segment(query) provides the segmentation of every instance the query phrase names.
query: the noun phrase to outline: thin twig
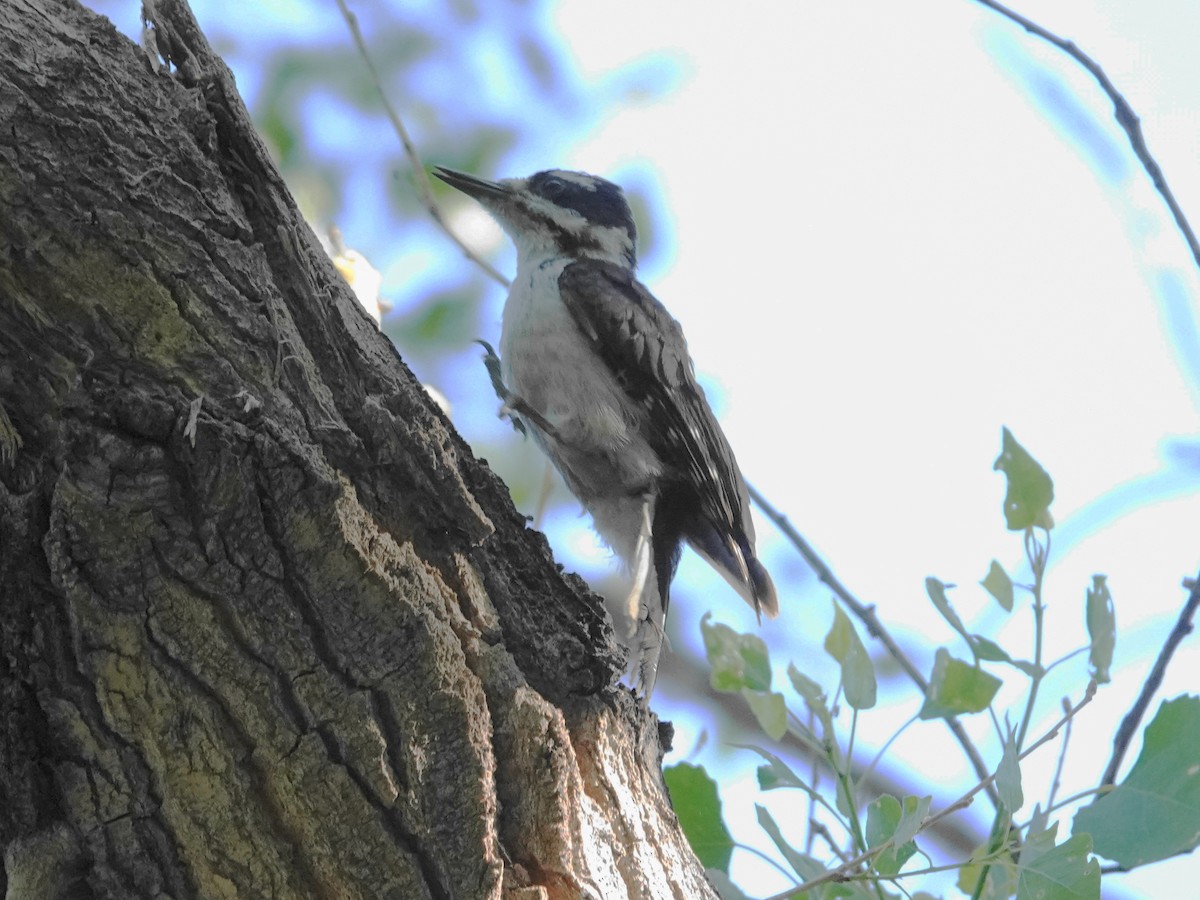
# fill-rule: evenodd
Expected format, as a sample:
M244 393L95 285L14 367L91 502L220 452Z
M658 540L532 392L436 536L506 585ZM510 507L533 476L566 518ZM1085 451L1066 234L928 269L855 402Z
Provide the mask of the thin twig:
M1062 773L1071 735L1071 721L1068 720L1063 737L1052 783L1047 800L1047 807L1052 807L1057 793L1060 787ZM1062 706L1065 712L1070 709L1070 699L1065 696L1062 700Z
M760 858L764 862L772 866L781 874L785 877L794 882L798 881L794 874L784 867L776 860L768 854L752 846L734 841L733 848L742 850Z
M1117 864L1105 866L1100 868L1101 875L1120 874L1125 874L1130 872L1137 866L1131 867ZM1160 862L1194 853L1195 848L1191 847L1186 847L1159 861Z
M837 844L831 832L825 824L814 818L810 818L809 823L809 832L812 837L820 836L825 842L833 853L844 863L848 861L847 855ZM811 853L811 847L807 852Z
M1023 540L1027 560L1034 575L1034 583L1031 589L1033 601L1031 609L1034 620L1034 674L1031 681L1022 721L1017 733L1016 746L1018 750L1023 746L1034 711L1041 683L1045 676L1042 662L1044 643L1044 618L1045 606L1042 596L1044 578L1051 546L1051 532L1044 528L1045 544L1039 543L1037 537L1038 525L1025 528Z
M897 889L904 890L903 886L898 883L900 879L905 879L948 871L958 871L980 860L976 858L938 865L930 865L923 868L906 870L886 877ZM873 873L859 873L845 876L841 881L848 882L858 882L870 879L879 880L880 876ZM997 855L1009 848L1001 847Z
M816 833L813 829L818 824L815 817L816 811L816 801L811 795L808 799L808 817L810 825L806 839L805 851L808 855L812 854L814 840ZM814 752L810 757L810 781L815 791L819 789L819 780L820 774L818 764L819 756ZM814 730L816 715L810 708L808 718L808 726L810 731Z
M886 629L876 615L873 607L862 603L845 588L822 559L792 525L786 516L777 509L754 487L750 485L749 492L754 502L792 544L812 569L820 582L828 587L841 602L864 624L871 635L881 641L890 654L923 694L928 694L929 683ZM988 769L978 751L956 718L947 716L944 720L962 748L979 779L987 779ZM988 795L994 806L998 806L999 800L996 790L989 783Z
M504 286L508 286L510 281L476 253L451 230L433 195L431 183L415 147L402 120L388 98L377 70L369 54L355 15L350 10L344 0L337 0L338 6L355 42L357 49L367 68L390 122L400 141L413 171L413 182L419 200L436 224L462 251L467 258L478 266L491 278Z
M1085 645L1074 650L1057 659L1044 667L1043 674L1047 675L1057 667L1090 650L1090 645Z
M1049 31L994 0L975 0L981 4L1022 27L1026 31L1052 44L1070 56L1092 75L1113 104L1116 121L1126 133L1133 151L1150 177L1155 187L1165 201L1197 264L1200 268L1200 245L1184 213L1177 202L1157 162L1147 147L1138 117L1126 99L1114 86L1101 66L1074 43Z
M900 738L909 727L919 721L919 714L915 714L896 730L880 748L870 762L861 777L865 779L870 777L879 763L883 758L891 747L894 742Z
M1089 797L1101 797L1113 790L1113 785L1083 790L1060 801L1049 804L1040 813L1048 820L1050 815L1064 808ZM1033 824L1034 819L1031 815L1029 820L1014 826L1016 831L1022 831L1028 828Z
M1161 685L1167 667L1177 647L1193 629L1193 619L1200 604L1200 575L1194 580L1185 580L1184 586L1190 592L1178 619L1168 636L1151 671L1144 684L1140 694L1121 724L1114 738L1113 752L1101 782L1101 786L1114 784L1125 754L1153 696Z

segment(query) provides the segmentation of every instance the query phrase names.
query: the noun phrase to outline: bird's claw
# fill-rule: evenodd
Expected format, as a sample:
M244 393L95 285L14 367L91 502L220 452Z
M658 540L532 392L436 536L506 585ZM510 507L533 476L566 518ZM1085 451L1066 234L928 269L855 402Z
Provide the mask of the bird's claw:
M500 360L492 346L481 339L475 340L485 348L484 363L495 391L502 404L501 414L509 417L515 428L523 434L528 434L524 420L532 422L542 434L557 441L558 437L556 429L535 409L521 397L510 391L503 381Z
M482 346L485 350L483 361L495 393L502 405L499 415L506 416L512 423L514 428L523 435L527 433L524 423L515 414L514 397L503 381L501 370L501 362L492 345L483 339L476 339L476 343Z

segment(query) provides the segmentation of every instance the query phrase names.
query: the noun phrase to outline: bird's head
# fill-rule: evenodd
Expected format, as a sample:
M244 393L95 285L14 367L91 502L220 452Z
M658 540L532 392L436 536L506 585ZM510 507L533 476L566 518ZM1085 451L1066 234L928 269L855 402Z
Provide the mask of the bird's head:
M513 240L521 258L533 260L544 257L563 256L601 258L632 268L636 265L636 230L630 208L620 187L602 178L585 173L561 170L541 171L529 177L492 181L440 166L433 170L437 177L478 201Z

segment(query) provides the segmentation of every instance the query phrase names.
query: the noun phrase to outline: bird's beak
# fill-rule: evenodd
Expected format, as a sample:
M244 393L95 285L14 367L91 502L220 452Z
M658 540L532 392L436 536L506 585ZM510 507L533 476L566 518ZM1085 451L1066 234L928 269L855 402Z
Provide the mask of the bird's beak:
M491 181L466 173L440 166L435 166L433 172L436 177L478 201L486 203L489 199L493 200L508 196L511 192L507 186L501 183Z

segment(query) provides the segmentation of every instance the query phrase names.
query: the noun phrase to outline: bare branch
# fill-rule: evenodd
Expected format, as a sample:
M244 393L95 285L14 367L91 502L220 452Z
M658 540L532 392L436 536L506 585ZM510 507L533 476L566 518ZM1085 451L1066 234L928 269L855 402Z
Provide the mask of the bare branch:
M882 624L875 612L874 607L864 604L851 594L785 516L778 510L753 486L749 486L750 495L756 504L794 546L809 565L822 583L864 624L871 635L880 640L909 678L924 695L928 693L929 683ZM947 716L944 721L959 743L980 780L988 778L988 769L978 751L956 718ZM998 795L989 780L987 784L988 795L994 807L998 805Z
M1167 205L1199 268L1200 266L1200 245L1184 213L1177 202L1160 167L1146 144L1139 118L1123 95L1118 91L1100 65L1073 42L1049 31L994 0L975 0L981 4L1017 24L1030 33L1057 47L1076 61L1092 75L1113 104L1115 118L1128 137L1131 147Z
M509 280L475 252L452 231L433 195L431 183L422 162L402 120L388 98L377 70L369 54L355 15L349 9L345 0L336 1L382 102L386 113L399 139L412 168L414 186L419 200L433 220L446 235L460 248L466 257L478 266L491 278L504 286L509 286Z
M1189 590L1189 595L1175 625L1169 634L1149 674L1137 699L1123 720L1114 738L1113 752L1101 781L1101 786L1114 784L1124 756L1153 696L1161 685L1167 667L1175 651L1184 638L1193 630L1193 619L1200 604L1200 575L1194 580L1185 580L1184 587Z

